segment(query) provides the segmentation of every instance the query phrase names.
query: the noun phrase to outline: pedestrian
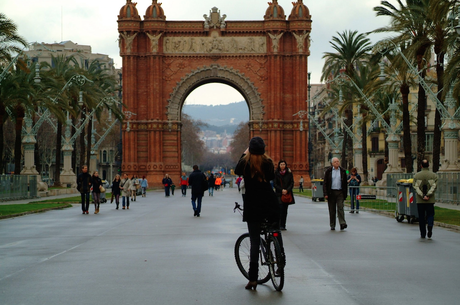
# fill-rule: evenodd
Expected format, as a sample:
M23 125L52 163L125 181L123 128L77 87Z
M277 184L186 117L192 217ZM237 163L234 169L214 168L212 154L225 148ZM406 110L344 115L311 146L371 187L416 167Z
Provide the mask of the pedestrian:
M129 203L130 195L130 191L131 181L126 173L124 175L123 173L123 178L120 183L120 188L122 191L122 209L125 209L125 206L128 210L129 209L130 201Z
M162 183L164 186L165 193L165 197L169 197L170 195L170 190L172 183L172 181L170 177L169 178L169 174L165 174L165 176L162 181Z
M129 188L131 199L131 201L136 201L137 191L138 187L140 187L139 180L137 176L132 176L131 181L130 187Z
M215 180L215 190L218 191L219 191L222 181L221 177L217 176Z
M83 164L82 169L82 173L79 174L77 178L77 189L81 194L82 214L90 214L88 213L89 205L89 197L91 185L91 176L88 172L88 166Z
M303 186L304 181L303 176L300 176L299 183L299 192L303 192L304 191Z
M146 178L146 176L143 176L140 182L140 185L142 189L142 197L146 197L146 190L148 187L148 182Z
M114 179L112 183L112 197L111 204L113 201L113 199L115 199L116 207L117 211L119 208L119 200L121 192L120 185L121 180L119 174L117 174Z
M294 181L293 175L290 169L289 169L285 160L280 160L277 168L275 172L274 187L277 195L280 208L280 230L286 230L286 223L288 211L288 205L295 204L295 200L293 195Z
M175 185L173 182L171 185L171 195L174 196L175 186Z
M357 173L357 169L355 166L353 169L352 167L350 174L347 178L347 180L349 191L351 204L351 208L350 213L359 213L359 199L358 201L357 196L359 193L359 188L361 181L361 176ZM356 202L356 211L355 208L355 200Z
M192 207L194 211L194 216L199 217L201 212L202 198L207 186L208 188L208 183L205 175L199 170L197 165L193 165L193 171L189 177L189 183L191 186L191 194L192 192L191 199Z
M347 197L347 179L346 170L340 167L340 160L335 157L332 160L332 166L327 169L325 173L323 184L323 188L324 196L328 203L330 223L330 229L335 231L336 221L336 216L338 216L341 231L347 228L347 224L345 220L344 209L344 201Z
M238 191L240 192L241 191L240 188L240 183L242 179L242 177L240 176L235 180L237 181L235 181L238 187Z
M265 152L265 145L263 139L259 137L253 137L249 143L249 147L243 154L235 168L235 174L243 176L245 187L245 198L244 203L243 219L247 224L250 240L250 246L249 281L244 289L252 289L256 290L257 285L260 242L261 224L267 221L275 224L275 230L279 225L279 206L277 198L270 184L270 180L274 179L274 165L272 160ZM278 234L281 248L284 256L281 234Z
M423 239L427 236L431 239L433 230L434 220L435 210L434 212L435 196L435 192L437 188L437 182L438 178L436 174L429 170L429 164L428 160L424 159L421 164L422 167L420 172L416 173L413 180L413 185L416 192L416 198L417 206L419 217L419 225L421 237Z
M92 183L93 189L92 193L94 205L95 205L95 210L94 214L98 214L99 213L100 203L101 193L102 181L100 177L99 176L97 171L95 171L92 176Z
M185 172L183 172L181 177L180 178L180 182L182 197L186 197L186 193L188 184L188 177L187 177Z
M215 183L216 179L212 173L211 173L209 178L208 179L208 188L209 196L213 196L214 191L215 187Z
M244 179L243 177L240 181L240 188L242 196L243 202L244 204L245 199L245 195L246 191Z

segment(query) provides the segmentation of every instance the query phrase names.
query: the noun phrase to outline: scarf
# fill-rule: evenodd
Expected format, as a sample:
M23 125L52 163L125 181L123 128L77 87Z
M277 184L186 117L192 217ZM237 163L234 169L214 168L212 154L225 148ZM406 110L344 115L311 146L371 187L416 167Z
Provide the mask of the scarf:
M287 170L282 170L284 171L280 171L280 173L283 177L285 175L286 171Z

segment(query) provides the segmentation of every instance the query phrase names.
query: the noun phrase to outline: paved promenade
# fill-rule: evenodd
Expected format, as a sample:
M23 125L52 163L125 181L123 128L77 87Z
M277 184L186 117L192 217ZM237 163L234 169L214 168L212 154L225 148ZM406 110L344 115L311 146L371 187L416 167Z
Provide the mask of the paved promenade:
M346 214L348 229L342 232L329 230L327 204L296 197L296 204L289 208L287 228L283 235L287 256L286 279L285 287L281 293L275 292L270 282L259 286L256 292L245 291L246 281L236 266L233 255L234 241L247 230L239 215L232 212L234 201L242 202L236 189L225 189L212 197L204 196L201 218L194 217L189 197L181 197L180 193L165 199L163 192L149 192L147 197L132 203L130 210L115 210L114 204L101 204L101 214L82 215L80 206L10 219L0 220L0 305L31 304L175 304L357 304L457 304L460 294L458 287L460 264L460 233L436 227L432 240L420 240L417 224L398 223L392 218L366 212L358 214Z

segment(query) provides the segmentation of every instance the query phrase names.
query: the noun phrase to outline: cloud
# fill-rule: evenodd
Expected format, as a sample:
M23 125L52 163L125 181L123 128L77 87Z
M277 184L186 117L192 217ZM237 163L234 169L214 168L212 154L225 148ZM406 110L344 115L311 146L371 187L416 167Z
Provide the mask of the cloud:
M19 33L30 42L58 42L62 40L71 40L76 43L84 45L91 45L93 53L107 54L114 59L116 67L121 67L121 59L119 55L117 23L119 11L127 0L59 0L17 0L13 1L0 1L0 11L4 13L18 25ZM383 17L376 17L373 7L380 5L380 0L326 0L320 1L304 0L312 16L312 37L311 55L309 59L309 69L312 73L312 83L319 83L323 62L322 57L325 52L332 51L329 42L336 33L348 30L357 30L361 33L370 31L388 24L388 20ZM229 0L160 0L168 20L203 20L203 14L208 14L212 7L217 6L222 14L227 14L227 20L262 20L268 6L267 1ZM137 0L137 8L142 19L147 8L153 2L149 0ZM278 3L284 8L286 16L290 15L293 0L279 0ZM381 36L375 38L371 37L374 42ZM63 19L61 25L61 7ZM396 4L395 0L389 1Z

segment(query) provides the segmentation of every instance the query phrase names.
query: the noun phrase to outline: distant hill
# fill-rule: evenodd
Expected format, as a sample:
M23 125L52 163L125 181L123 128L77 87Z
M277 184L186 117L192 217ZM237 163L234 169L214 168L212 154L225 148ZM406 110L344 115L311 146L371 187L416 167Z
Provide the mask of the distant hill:
M245 101L234 103L226 105L217 105L213 106L201 105L184 105L182 112L190 116L195 120L200 120L215 127L207 129L220 132L217 133L222 133L226 129L228 133L232 133L240 122L244 122L249 120L249 109Z

